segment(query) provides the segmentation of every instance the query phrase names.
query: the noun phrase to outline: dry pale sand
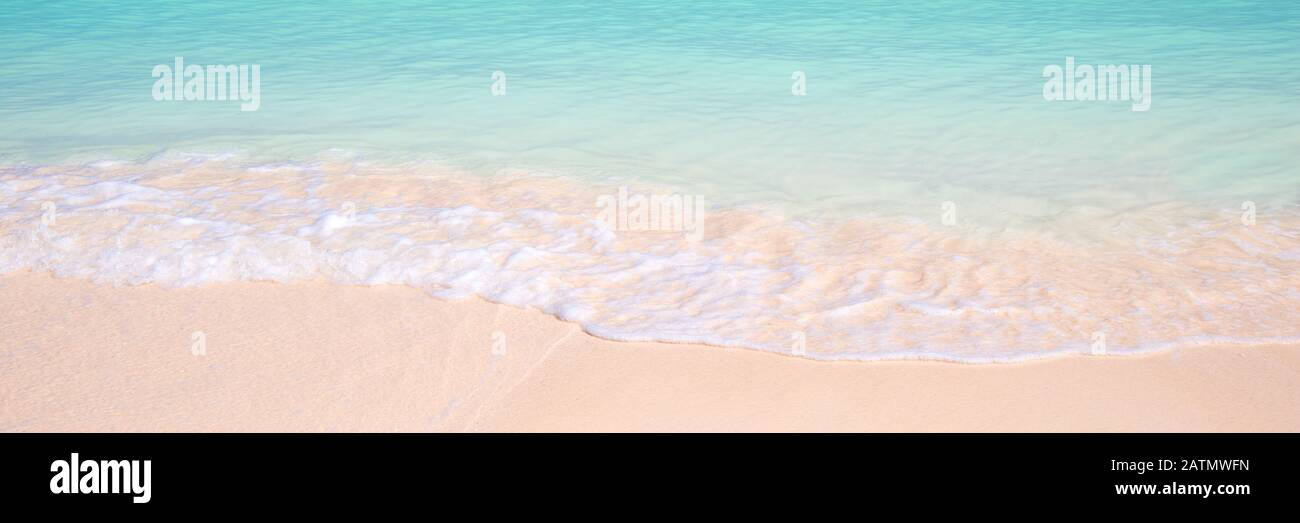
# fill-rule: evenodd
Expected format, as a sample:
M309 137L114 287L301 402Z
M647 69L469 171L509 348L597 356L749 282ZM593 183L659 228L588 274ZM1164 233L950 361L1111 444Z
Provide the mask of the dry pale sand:
M327 284L228 283L189 289L117 287L22 273L0 277L0 431L1297 431L1300 424L1300 347L1197 348L1141 357L1075 357L1020 364L974 365L927 362L820 362L753 351L702 346L604 341L544 314L475 300L443 301L408 287L358 287Z

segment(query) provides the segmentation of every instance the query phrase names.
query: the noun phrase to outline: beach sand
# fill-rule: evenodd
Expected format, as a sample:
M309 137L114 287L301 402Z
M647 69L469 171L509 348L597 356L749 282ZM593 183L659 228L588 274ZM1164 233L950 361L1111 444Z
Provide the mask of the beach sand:
M757 351L682 344L612 342L587 335L577 326L541 313L470 299L446 301L405 286L345 286L328 283L220 283L191 288L113 286L20 271L0 279L0 431L1297 431L1300 426L1300 347L1199 347L1142 356L1078 356L1023 363L978 365L932 362L822 362Z

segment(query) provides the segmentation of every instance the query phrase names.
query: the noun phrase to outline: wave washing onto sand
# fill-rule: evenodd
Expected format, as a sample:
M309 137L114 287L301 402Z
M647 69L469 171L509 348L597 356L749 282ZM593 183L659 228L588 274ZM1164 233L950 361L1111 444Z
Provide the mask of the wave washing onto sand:
M1182 345L1296 343L1300 337L1300 216L1294 208L1271 209L1247 227L1237 213L1169 205L1090 218L1088 224L1104 241L1081 240L1050 231L937 227L913 218L868 216L818 220L789 218L773 210L711 207L693 223L637 228L607 214L619 190L529 174L483 177L425 165L377 165L351 160L251 165L229 158L191 157L132 162L0 166L0 274L29 269L112 284L187 286L238 280L294 281L321 278L344 284L406 284L448 299L472 294L503 304L535 308L582 325L589 333L614 340L684 342L743 347L828 360L935 359L969 362L1011 361L1074 353L1126 354ZM632 195L654 191L633 187Z

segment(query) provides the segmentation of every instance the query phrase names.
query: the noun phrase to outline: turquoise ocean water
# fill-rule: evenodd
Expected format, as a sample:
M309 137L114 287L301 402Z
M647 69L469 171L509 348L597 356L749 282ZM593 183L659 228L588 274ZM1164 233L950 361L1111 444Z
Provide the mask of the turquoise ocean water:
M1295 202L1300 147L1300 4L1293 2L903 2L823 1L805 2L326 2L321 5L261 0L244 2L11 2L0 8L0 122L0 154L12 160L135 158L165 151L243 153L274 160L307 159L327 149L439 159L473 169L534 168L570 174L671 181L725 198L873 209L968 198L985 190L1036 199L1017 209L1030 214L1060 211L1050 203L1085 198L1207 198L1232 206L1244 198ZM192 64L261 64L263 106L250 114L230 104L159 104L150 97L152 66L171 63L179 55ZM1153 69L1152 109L1138 114L1125 103L1049 103L1042 100L1042 69L1069 56L1084 64L1150 64ZM493 72L506 73L507 96L491 96ZM792 96L793 72L804 71L808 95Z

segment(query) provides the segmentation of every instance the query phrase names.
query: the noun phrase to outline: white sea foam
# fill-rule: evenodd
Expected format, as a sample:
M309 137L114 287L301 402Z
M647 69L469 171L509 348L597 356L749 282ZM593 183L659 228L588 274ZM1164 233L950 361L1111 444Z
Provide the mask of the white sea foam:
M691 241L678 231L621 231L598 218L597 197L609 191L555 178L520 175L484 178L421 165L368 165L349 158L308 164L242 165L236 158L167 158L142 163L100 162L83 165L5 166L0 172L0 274L27 269L108 283L188 286L234 280L296 281L322 277L343 284L406 284L449 298L474 295L505 304L536 308L582 326L593 335L620 340L690 342L791 353L793 338L806 339L806 357L821 359L939 359L972 362L1010 361L1061 354L1096 352L1099 332L1105 354L1126 354L1190 344L1252 344L1300 341L1300 219L1293 210L1278 209L1246 228L1232 215L1170 206L1070 222L1071 234L1056 230L988 230L932 227L905 216L802 221L758 209L711 208L701 240Z

